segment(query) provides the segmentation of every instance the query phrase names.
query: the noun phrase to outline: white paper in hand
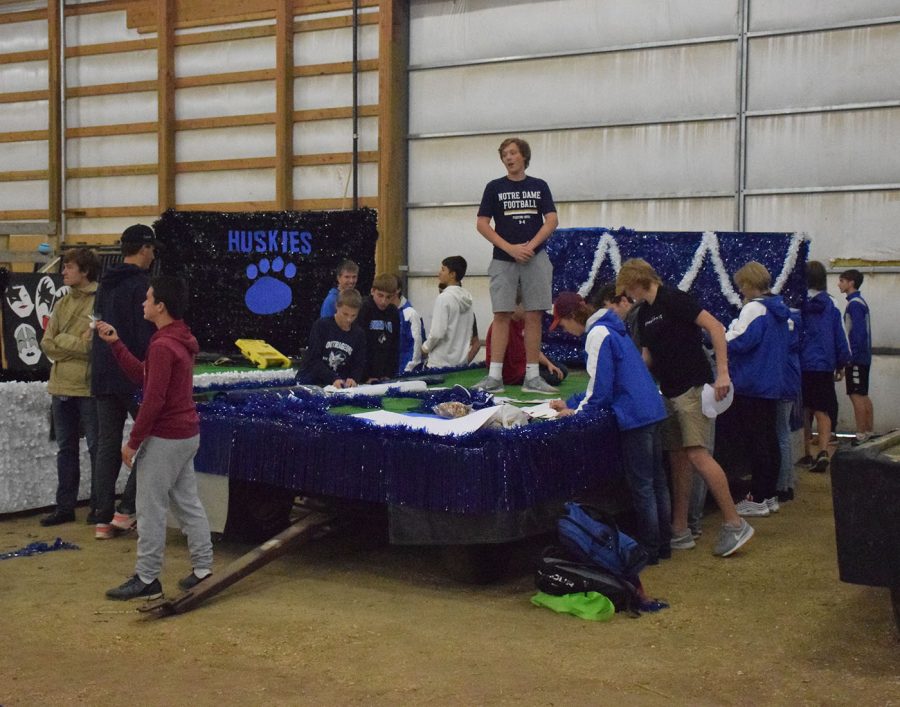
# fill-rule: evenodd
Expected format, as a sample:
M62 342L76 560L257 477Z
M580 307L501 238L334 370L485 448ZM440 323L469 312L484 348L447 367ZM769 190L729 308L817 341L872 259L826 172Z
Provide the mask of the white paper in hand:
M733 401L734 393L734 387L730 385L727 395L721 400L717 401L714 387L709 384L705 384L702 390L701 399L702 412L707 417L713 419L728 409Z

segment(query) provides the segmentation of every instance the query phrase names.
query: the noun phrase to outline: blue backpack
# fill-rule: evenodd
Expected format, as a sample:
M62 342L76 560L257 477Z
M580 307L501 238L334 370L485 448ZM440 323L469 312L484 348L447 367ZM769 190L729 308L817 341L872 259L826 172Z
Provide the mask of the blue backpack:
M558 520L558 535L561 544L579 561L595 565L618 577L634 582L647 563L648 557L646 551L631 537L620 531L610 516L595 507L568 501L565 505L566 513Z

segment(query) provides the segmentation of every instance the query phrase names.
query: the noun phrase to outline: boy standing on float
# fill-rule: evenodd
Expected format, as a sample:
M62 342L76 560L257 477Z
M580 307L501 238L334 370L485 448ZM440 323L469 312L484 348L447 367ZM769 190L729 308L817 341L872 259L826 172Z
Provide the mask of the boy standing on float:
M516 292L521 288L525 319L526 372L522 390L526 392L553 393L558 391L539 376L539 361L543 313L552 307L552 266L543 245L558 225L558 219L550 188L544 180L526 175L525 170L530 165L531 151L527 142L518 138L508 138L501 143L499 150L500 158L507 170L507 176L490 181L485 188L477 218L477 231L493 245L493 258L489 268L491 301L494 314L491 343L492 358L487 376L473 387L491 392L503 389L502 371L512 315L516 308Z

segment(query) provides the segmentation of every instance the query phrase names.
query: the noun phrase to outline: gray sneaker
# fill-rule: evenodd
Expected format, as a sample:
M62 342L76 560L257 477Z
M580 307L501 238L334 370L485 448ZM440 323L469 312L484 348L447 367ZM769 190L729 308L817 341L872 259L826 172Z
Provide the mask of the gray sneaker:
M677 550L685 550L694 548L696 545L692 532L689 528L679 534L673 532L670 542L670 548Z
M727 557L736 551L752 538L755 530L742 518L740 527L734 527L728 524L723 524L713 554L722 557Z
M479 390L491 393L497 393L504 392L505 389L502 381L489 375L470 387L475 390Z
M530 393L549 394L555 394L559 392L557 388L549 385L542 377L538 376L525 380L521 388L522 392Z

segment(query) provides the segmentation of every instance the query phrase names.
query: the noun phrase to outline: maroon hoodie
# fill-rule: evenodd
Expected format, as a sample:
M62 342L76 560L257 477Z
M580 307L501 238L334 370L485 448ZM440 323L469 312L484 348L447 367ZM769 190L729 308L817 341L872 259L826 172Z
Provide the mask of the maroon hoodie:
M146 359L142 364L119 339L112 344L112 352L126 376L137 384L143 384L143 399L128 442L129 447L136 450L147 436L153 436L165 439L186 439L199 434L199 419L193 399L193 358L199 351L198 342L182 319L174 322L156 331L150 340Z

